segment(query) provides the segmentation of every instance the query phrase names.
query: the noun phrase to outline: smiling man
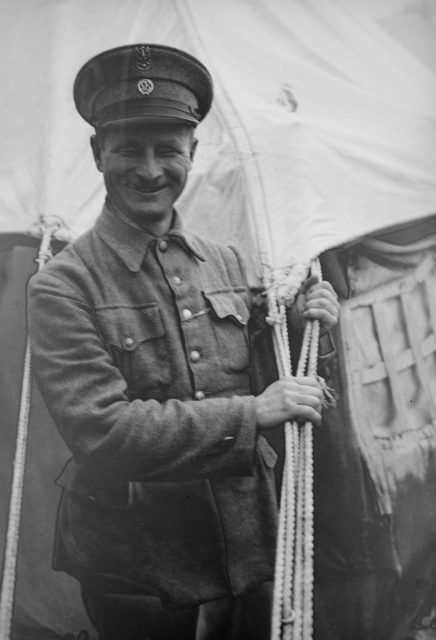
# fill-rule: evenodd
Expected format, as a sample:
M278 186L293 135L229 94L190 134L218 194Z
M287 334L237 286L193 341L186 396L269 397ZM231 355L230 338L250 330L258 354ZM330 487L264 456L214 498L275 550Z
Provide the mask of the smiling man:
M77 76L74 92L78 112L96 128L91 143L96 166L103 175L108 197L94 228L63 250L30 282L29 315L36 374L50 413L73 455L57 482L63 489L57 523L54 567L79 579L84 603L101 640L157 640L266 639L269 635L270 591L274 562L277 508L273 467L277 456L262 434L291 418L320 422L322 394L318 381L304 377L276 381L255 398L250 388L248 323L250 315L250 296L237 251L202 239L184 229L174 205L185 186L196 148L195 127L209 111L212 100L212 81L206 68L192 56L170 47L139 44L106 51L86 63ZM310 288L305 297L306 317L318 318L327 329L337 323L338 302L330 285L321 281Z
M173 212L173 204L181 194L185 186L194 155L197 141L194 137L192 126L167 120L162 122L153 119L149 122L143 121L130 123L126 121L105 128L101 126L91 140L96 166L103 173L109 203L155 237L165 233L170 226Z

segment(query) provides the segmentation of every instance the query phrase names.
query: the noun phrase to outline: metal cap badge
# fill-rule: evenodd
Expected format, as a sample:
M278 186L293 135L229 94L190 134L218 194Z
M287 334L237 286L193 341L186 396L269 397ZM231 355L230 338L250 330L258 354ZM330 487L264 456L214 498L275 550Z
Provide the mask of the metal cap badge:
M149 79L142 79L137 82L137 86L139 91L142 95L148 95L153 91L154 87L154 83Z

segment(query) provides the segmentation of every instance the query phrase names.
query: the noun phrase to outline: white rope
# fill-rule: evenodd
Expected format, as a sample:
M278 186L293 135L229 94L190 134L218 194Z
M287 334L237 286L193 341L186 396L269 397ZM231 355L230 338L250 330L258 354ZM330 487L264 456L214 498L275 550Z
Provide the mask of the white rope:
M5 549L0 601L0 640L9 640L11 631L15 589L19 534L23 493L28 433L29 416L31 397L31 350L30 341L27 336L24 362L19 413L17 429L17 437L14 461L7 531ZM37 271L40 271L51 256L50 248L52 236L60 226L58 219L44 220L41 225L41 243L36 261L38 265Z
M271 630L271 640L308 640L313 637L313 553L314 549L313 512L313 438L311 422L299 427L296 421L285 425L285 453L276 554L275 576ZM291 375L292 369L284 300L293 301L296 292L294 282L291 290L271 273L266 278L269 313L268 320L273 326L274 347L280 378ZM306 323L300 357L297 369L297 376L316 375L319 333L319 321L311 321ZM321 278L320 261L313 261L312 274Z

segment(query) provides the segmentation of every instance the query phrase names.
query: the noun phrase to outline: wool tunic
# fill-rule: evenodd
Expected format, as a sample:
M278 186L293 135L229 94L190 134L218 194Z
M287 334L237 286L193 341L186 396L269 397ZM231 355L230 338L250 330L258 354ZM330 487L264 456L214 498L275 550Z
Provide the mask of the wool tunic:
M185 231L176 211L170 231L164 237L154 238L105 206L93 229L61 251L29 285L29 317L35 373L48 409L73 455L57 482L63 488L57 523L54 569L65 571L89 585L110 591L159 595L168 607L185 607L242 592L273 577L277 508L274 478L275 452L258 430L249 373L249 340L250 294L236 249L211 243Z

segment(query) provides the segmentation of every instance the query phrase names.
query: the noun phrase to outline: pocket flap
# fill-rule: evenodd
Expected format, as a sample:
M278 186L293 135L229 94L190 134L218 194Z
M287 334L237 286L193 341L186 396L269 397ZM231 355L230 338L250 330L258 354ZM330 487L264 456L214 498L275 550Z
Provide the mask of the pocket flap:
M157 305L149 305L142 307L120 307L96 310L97 315L104 337L108 344L124 350L131 351L137 348L140 343L155 338L164 336L165 332L159 308Z
M87 500L99 504L110 507L127 507L129 503L129 482L111 482L93 477L87 472L71 458L66 465L55 481L56 486Z
M232 319L238 324L242 326L246 325L248 322L250 313L242 297L232 290L225 290L227 291L204 292L204 295L210 304L216 316L221 319L230 317Z

